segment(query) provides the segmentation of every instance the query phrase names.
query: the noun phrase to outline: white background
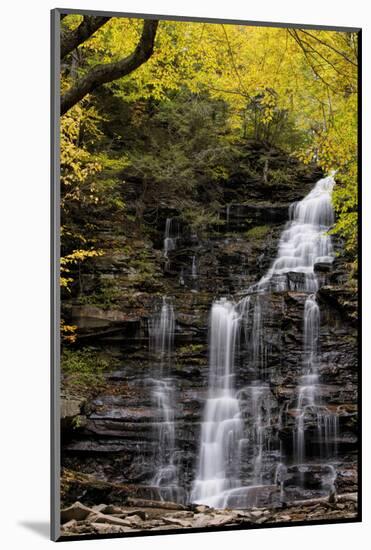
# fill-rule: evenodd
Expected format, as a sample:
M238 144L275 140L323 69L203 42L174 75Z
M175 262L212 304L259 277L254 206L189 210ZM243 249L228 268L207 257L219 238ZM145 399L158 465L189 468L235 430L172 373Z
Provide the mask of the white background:
M48 0L8 0L1 6L1 88L1 112L0 123L1 149L0 233L1 239L0 258L2 262L0 292L1 352L0 403L1 408L0 453L0 518L1 524L0 545L7 550L14 548L40 549L53 544L48 539L49 497L49 186L49 58L50 54L49 10L55 7L66 7L257 20L362 27L364 31L364 111L364 132L369 138L370 114L367 101L370 96L370 48L368 0L264 0L249 2L205 0L126 0L82 0L56 3ZM178 549L212 547L296 549L333 548L337 550L370 547L371 542L369 499L371 466L369 462L370 438L367 433L370 416L370 368L367 341L370 337L370 291L367 287L370 263L370 168L366 152L363 177L364 227L364 365L364 524L359 524L253 530L231 533L181 535L67 543L69 548L97 548L158 549L167 550L176 545ZM364 136L364 151L371 149L369 140Z

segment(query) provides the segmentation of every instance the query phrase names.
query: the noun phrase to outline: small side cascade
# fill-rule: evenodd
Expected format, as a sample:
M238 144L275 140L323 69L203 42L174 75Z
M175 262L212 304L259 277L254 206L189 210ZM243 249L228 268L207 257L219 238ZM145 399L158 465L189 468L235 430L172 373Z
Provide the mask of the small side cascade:
M262 306L259 294L256 298L252 318L252 324L251 337L250 341L252 354L252 362L255 369L262 368L264 369L265 365L265 355L264 342L263 325Z
M173 354L175 326L175 317L173 305L167 297L163 297L162 307L151 319L149 328L151 349L154 360L154 376L152 380L152 396L157 413L157 417L155 426L157 443L155 457L156 472L151 483L159 489L160 499L178 500L179 489L178 484L178 471L175 463L176 453L175 420L175 391L174 382L169 376L169 369Z
M196 255L192 255L191 274L191 278L190 276L191 282L192 292L197 292L199 287L198 264Z
M274 484L279 487L280 491L280 500L282 504L285 500L285 497L284 486L287 476L287 469L286 465L281 462L279 462L276 468L274 478Z
M170 252L176 249L176 244L179 237L178 233L175 231L174 222L173 218L166 218L163 246L163 250L165 261L165 269L169 269L170 265L169 252Z
M262 474L263 452L269 449L269 431L271 426L270 401L270 389L268 385L251 385L252 409L252 414L254 419L252 439L255 443L254 448L257 450L254 458L254 471L253 484L258 485L263 483Z
M269 452L271 448L273 427L272 422L272 398L269 384L257 380L250 385L241 389L237 394L244 419L247 419L249 428L245 429L246 435L246 443L242 459L251 464L252 468L249 485L257 486L264 484L265 470L265 464L264 462L265 454Z
M306 457L305 438L306 424L315 425L317 430L321 456L325 458L336 454L336 442L338 433L338 416L322 404L320 379L318 371L320 332L320 310L315 295L309 295L305 301L304 310L303 366L303 374L299 379L296 424L294 443L295 460L299 465L304 463Z
M162 306L159 312L156 312L154 316L150 319L149 326L150 346L155 358L161 374L163 374L164 370L169 366L173 349L175 328L175 317L173 305L165 295L162 300Z
M184 268L182 267L180 271L179 278L179 284L180 286L184 286L185 285L184 274Z

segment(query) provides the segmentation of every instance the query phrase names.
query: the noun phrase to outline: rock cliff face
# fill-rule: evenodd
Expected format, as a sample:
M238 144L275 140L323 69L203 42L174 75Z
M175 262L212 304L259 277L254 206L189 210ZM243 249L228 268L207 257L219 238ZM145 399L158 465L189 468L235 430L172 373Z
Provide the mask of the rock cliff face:
M289 185L272 184L269 188L263 181L246 181L237 173L224 185L225 206L220 212L220 224L206 229L201 237L190 232L179 211L159 207L156 225L151 227L151 239L136 237L135 245L156 267L147 288L145 280L139 288L131 283L138 274L128 272L123 251L119 247L110 252L111 235L107 221L103 221L102 238L108 252L99 264L97 273L84 275L84 286L88 289L95 279L114 282L118 291L115 306L85 305L76 301L65 306L73 323L80 327L80 343L93 345L114 355L121 367L107 373L105 390L78 412L83 421L74 427L69 423L63 423L62 465L69 469L91 475L101 481L129 485L135 495L143 498L173 500L154 485L155 459L159 442L157 424L159 420L158 406L153 397L154 357L150 347L150 321L161 306L163 296L170 298L175 314L174 347L166 376L172 381L174 396L174 416L175 450L173 458L178 480L177 501L188 501L197 466L201 424L208 384L208 317L213 299L220 297L241 298L248 287L259 280L269 267L276 253L278 240L288 217L288 205L303 198L320 176L319 171L305 169L298 164L290 165L291 173L296 174ZM294 410L301 365L305 293L295 290L299 274L289 273L291 291L271 293L262 297L262 306L266 311L263 337L266 354L264 378L268 386L271 429L271 453L266 453L262 483L280 483L273 474L283 456L287 469L282 486L287 500L318 497L329 491L325 480L333 475L321 459L321 450L315 434L307 440L307 468L300 472L293 460L293 428L295 424ZM331 461L336 475L335 486L338 493L349 493L357 490L357 306L354 293L346 287L346 271L341 259L336 257L330 270L318 265L321 288L317 297L321 310L321 344L319 369L321 397L331 411L336 412L338 425L335 456ZM236 358L236 388L243 388L255 379L246 345ZM173 222L173 245L164 258L164 238L168 218ZM77 490L62 494L66 505L85 496ZM245 460L241 472L242 478L249 479L253 476L251 460ZM272 163L284 168L288 161L277 153ZM243 415L247 427L251 421L247 402ZM258 504L265 507L272 498L273 491ZM338 250L341 242L334 242Z

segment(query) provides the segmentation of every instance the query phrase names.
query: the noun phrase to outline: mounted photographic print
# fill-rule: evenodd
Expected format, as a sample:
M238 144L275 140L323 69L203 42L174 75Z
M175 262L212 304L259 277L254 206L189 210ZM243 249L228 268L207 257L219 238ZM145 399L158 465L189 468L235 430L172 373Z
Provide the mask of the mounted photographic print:
M358 208L360 172L359 135L360 29L56 9L52 13L52 163L53 263L52 286L52 536L55 541L359 521L360 423L357 413L360 397L358 294Z

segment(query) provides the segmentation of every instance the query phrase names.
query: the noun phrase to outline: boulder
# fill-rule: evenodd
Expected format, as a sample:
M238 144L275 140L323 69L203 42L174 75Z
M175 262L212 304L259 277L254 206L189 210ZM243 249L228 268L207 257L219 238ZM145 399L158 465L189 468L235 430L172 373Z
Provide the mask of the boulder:
M230 514L226 514L226 515L222 514L217 516L210 519L209 518L208 526L218 527L231 523L235 522L236 518L235 516Z
M213 516L211 516L208 514L202 513L198 513L200 514L195 514L194 519L193 526L199 528L203 528L208 526L210 521L211 520Z
M72 398L62 397L60 403L60 414L61 420L69 420L73 418L80 415L84 405L85 405L86 401L84 398Z
M211 509L207 506L205 505L200 505L196 506L195 509L194 509L196 513L204 513Z
M78 521L85 520L90 514L95 513L93 509L83 505L80 502L76 502L67 508L61 510L61 523L64 524L72 520L76 520Z
M179 518L165 516L163 519L164 523L167 524L178 526L185 528L189 528L193 526L193 522L190 520L186 520Z
M132 531L132 529L128 527L116 525L112 525L111 523L93 523L95 522L91 523L91 527L99 534L123 533L124 533Z
M250 516L251 516L256 519L261 517L262 515L263 517L263 511L261 510L251 510L250 512Z
M103 523L122 526L131 527L134 523L130 521L129 520L106 514L98 513L99 514L93 513L91 517L89 517L89 520L93 523Z
M186 506L174 502L149 500L136 498L128 497L127 502L128 505L139 507L143 507L174 510L187 510Z
M77 520L75 519L70 519L72 520L68 521L62 525L62 531L69 530L73 529L76 525L77 527Z

